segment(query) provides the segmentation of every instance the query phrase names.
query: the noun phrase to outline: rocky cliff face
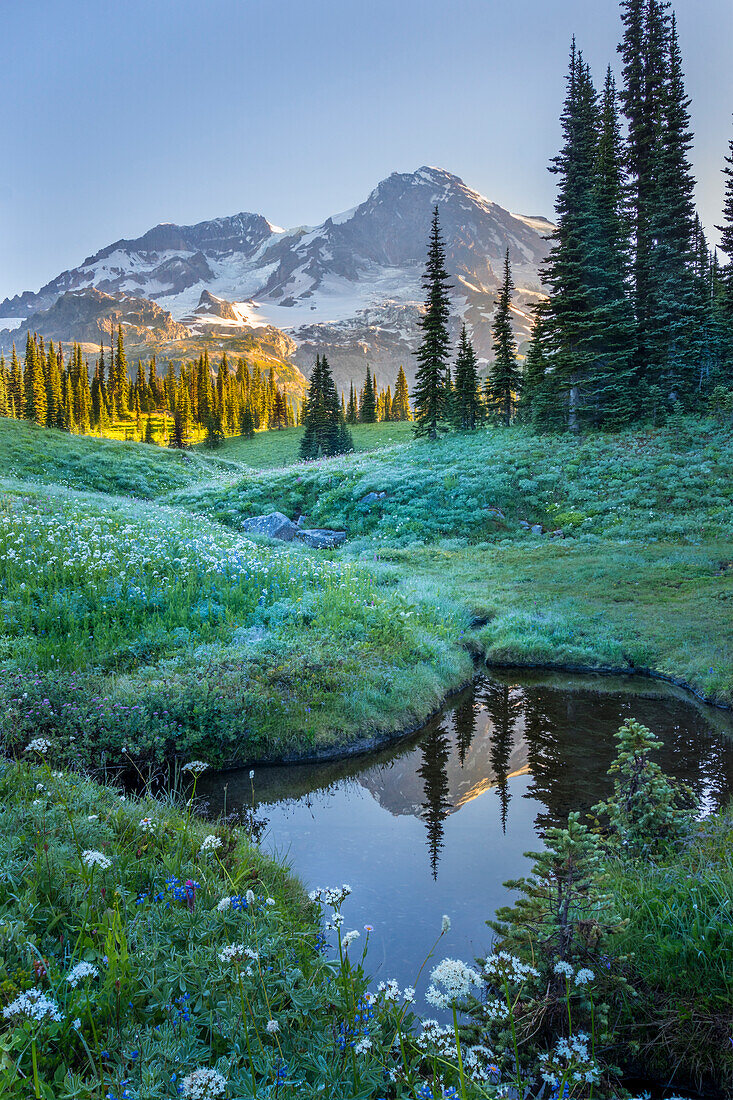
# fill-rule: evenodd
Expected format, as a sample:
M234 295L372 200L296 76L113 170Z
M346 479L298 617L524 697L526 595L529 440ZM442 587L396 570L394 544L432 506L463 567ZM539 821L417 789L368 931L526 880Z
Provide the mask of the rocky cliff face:
M423 297L421 281L432 209L438 204L453 287L454 333L465 319L481 360L491 356L491 319L505 251L508 247L517 288L513 320L520 341L529 334L531 306L543 295L539 269L547 254L551 224L542 218L514 215L469 188L461 179L441 169L424 167L412 173L394 173L380 183L360 205L315 227L282 231L257 214L242 214L189 226L159 225L136 240L119 240L58 277L35 294L27 292L0 304L0 317L15 318L52 306L61 295L84 287L154 299L195 335L234 336L235 332L271 326L287 333L297 345L296 361L308 371L317 351L327 352L339 385L361 381L368 360L383 384L394 383L400 363L412 377L417 320Z
M118 326L122 325L126 343L153 346L164 340L174 340L189 337L189 331L185 326L174 321L170 313L146 298L112 296L94 288L80 290L68 291L59 296L50 308L33 312L16 330L0 330L0 347L7 348L14 342L19 349L24 345L27 332L37 332L47 340L108 345L116 336Z

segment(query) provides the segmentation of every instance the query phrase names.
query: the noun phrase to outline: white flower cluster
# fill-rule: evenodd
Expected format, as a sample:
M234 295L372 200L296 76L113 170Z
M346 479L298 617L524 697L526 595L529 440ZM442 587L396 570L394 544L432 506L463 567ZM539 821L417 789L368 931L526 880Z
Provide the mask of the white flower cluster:
M51 748L51 741L43 737L39 737L31 740L26 747L24 751L29 753L34 752L44 756Z
M490 1023L497 1023L502 1022L508 1018L509 1014L507 1003L497 999L494 999L487 1002L483 1007L484 1014Z
M436 1019L423 1019L422 1024L422 1032L416 1039L416 1045L428 1055L456 1060L457 1055L455 1032L452 1025L441 1026ZM493 1060L494 1056L491 1050L482 1044L468 1046L462 1043L461 1050L465 1072L474 1080L497 1083L500 1069Z
M257 960L259 957L257 950L247 947L244 943L226 945L218 955L219 960L223 963L229 963L243 961L244 959Z
M144 816L139 823L139 827L142 832L148 834L154 833L156 828L156 823L150 816Z
M68 974L66 980L74 989L82 981L87 978L96 978L99 973L97 967L85 961L81 961L74 966Z
M194 776L198 776L208 769L209 765L207 763L200 760L194 760L189 762L182 767L182 771L188 772Z
M372 1048L372 1040L367 1036L361 1036L356 1042L353 1049L354 1049L355 1054L363 1054Z
M326 922L325 927L327 931L339 929L343 924L345 919L342 913L334 911L329 921Z
M219 912L224 912L228 911L231 907L231 900L232 900L230 896L224 896L218 903L216 907Z
M111 867L112 861L102 852L95 850L85 850L82 854L82 862L88 867L98 867L103 870Z
M4 1018L11 1020L20 1017L24 1017L35 1022L41 1022L45 1020L61 1021L63 1017L56 1003L37 988L33 988L22 993L2 1010Z
M266 1031L270 1034L274 1034L280 1032L280 1027L279 1022L273 1019L268 1019L266 1026Z
M480 975L473 969L460 960L446 958L434 968L431 974L432 985L428 989L426 993L426 1000L437 1008L446 1009L465 999L470 992L472 987L481 985Z
M486 979L493 984L501 984L505 981L513 983L522 983L531 978L539 978L538 970L505 951L501 951L488 957L485 961L483 969Z
M227 1082L225 1077L217 1071L209 1068L198 1068L183 1079L181 1088L183 1097L187 1100L218 1100L226 1095Z
M556 1085L560 1082L594 1084L600 1080L600 1071L588 1048L589 1038L587 1033L580 1031L570 1037L559 1039L551 1053L546 1052L539 1055L542 1080L551 1085Z
M318 901L324 904L334 907L338 907L352 892L352 888L347 884L342 884L342 887L320 888L312 890L309 895L310 900L314 902Z
M401 999L406 1003L413 1003L415 998L415 991L413 987L407 987L401 992L399 986L395 979L391 979L386 982L382 981L377 987L377 992L383 994L384 1000L395 1003Z
M209 834L203 840L200 851L203 853L214 851L221 847L223 842L219 837L213 834Z
M342 943L343 950L347 950L354 941L360 937L360 932L357 930L351 930L343 936Z

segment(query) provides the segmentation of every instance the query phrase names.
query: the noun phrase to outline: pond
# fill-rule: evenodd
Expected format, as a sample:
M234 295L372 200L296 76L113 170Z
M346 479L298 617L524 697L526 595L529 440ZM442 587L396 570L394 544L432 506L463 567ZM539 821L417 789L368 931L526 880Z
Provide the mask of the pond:
M698 793L705 811L719 808L733 793L733 714L693 703L682 691L628 678L586 677L570 679L553 674L482 675L415 736L369 756L309 765L260 767L250 782L249 770L208 775L199 788L215 813L253 807L262 823L262 847L284 858L308 888L349 883L354 892L344 905L345 930L372 925L367 967L377 981L395 977L402 984L411 984L438 934L443 913L451 916L451 929L441 943L440 954L470 960L488 951L492 934L484 922L513 897L503 882L524 875L531 865L523 853L539 848L545 828L563 822L571 810L587 810L610 790L607 772L614 755L613 734L627 717L636 717L665 741L659 761L667 772L685 781Z

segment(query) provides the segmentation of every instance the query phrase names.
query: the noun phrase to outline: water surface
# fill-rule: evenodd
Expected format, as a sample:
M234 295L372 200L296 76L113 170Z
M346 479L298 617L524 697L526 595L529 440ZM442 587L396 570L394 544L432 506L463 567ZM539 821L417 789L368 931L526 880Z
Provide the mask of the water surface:
M442 942L439 953L469 960L488 950L492 935L485 923L513 895L502 883L526 873L530 865L523 853L541 846L544 829L563 822L571 810L587 810L611 790L607 772L614 755L613 734L627 717L636 717L665 741L659 760L666 771L693 786L706 810L720 808L733 794L733 714L693 704L682 692L627 678L576 677L524 674L481 676L412 739L369 756L322 764L258 768L251 784L248 770L208 776L200 788L215 812L253 806L263 823L262 847L286 858L308 888L349 883L354 892L344 905L345 930L373 925L367 967L378 979L394 978L411 985L447 914L451 917L452 929Z

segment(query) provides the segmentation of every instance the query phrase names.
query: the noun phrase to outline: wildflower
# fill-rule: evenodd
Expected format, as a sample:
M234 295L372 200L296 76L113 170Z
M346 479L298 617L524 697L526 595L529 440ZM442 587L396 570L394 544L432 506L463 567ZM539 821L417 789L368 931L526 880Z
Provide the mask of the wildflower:
M372 1040L367 1036L363 1036L355 1043L354 1048L355 1053L358 1054L364 1053L372 1048Z
M352 888L347 884L343 884L340 888L336 887L326 888L318 888L310 892L309 897L311 901L320 901L335 908L342 903L348 895L352 894Z
M280 1027L278 1021L273 1019L269 1019L266 1025L266 1031L270 1034L274 1034L280 1031Z
M51 749L51 741L43 737L39 737L31 740L26 747L24 751L27 752L35 752L41 755L45 755Z
M368 924L364 924L364 931L368 934L374 931L374 927Z
M347 950L351 944L353 942L361 936L358 930L353 930L345 934L342 940L342 945L345 951Z
M268 897L265 902L267 906L271 907L276 905L276 902L274 898Z
M78 1031L80 1030L82 1025L81 1022L80 1018L76 1018L73 1022L72 1026L74 1030Z
M183 766L182 771L189 773L196 777L203 773L209 766L207 763L200 760L193 760Z
M249 775L250 780L253 780L254 778L254 770L250 770Z
M482 983L479 974L460 960L446 958L433 969L431 979L433 983L426 992L426 1000L438 1008L445 1009L453 1006L468 995L472 986L478 986Z
M216 908L220 912L224 912L231 908L232 898L228 896L224 896L218 903Z
M245 959L256 960L259 958L258 952L242 943L226 945L218 955L219 960L223 963L239 962Z
M148 816L141 818L139 824L139 828L145 833L152 833L155 831L156 825L152 818Z
M575 985L580 986L588 984L593 981L595 976L593 971L587 968L581 968L575 976Z
M95 821L99 819L99 815L95 814L90 814L92 815L88 815L87 820L91 822Z
M442 918L441 927L441 935L446 934L450 930L451 924L451 920L449 916L444 914Z
M574 969L572 965L566 961L560 960L554 965L554 974L562 975L569 979L573 977L574 973Z
M225 1095L227 1087L227 1082L223 1075L210 1068L200 1067L183 1078L181 1089L182 1095L188 1100L217 1100Z
M488 957L484 964L484 973L487 980L502 984L504 981L522 983L531 978L539 978L539 973L536 968L524 963L518 958L505 951L500 951Z
M251 889L248 889L245 896L247 905L249 906L254 905L256 899L254 893Z
M97 866L103 870L111 867L111 860L101 852L94 850L85 850L82 855L82 862L88 867L93 867Z
M37 1023L47 1019L54 1021L60 1021L63 1017L56 1003L37 988L33 988L22 993L13 1001L3 1009L3 1015L5 1019L12 1019L18 1017L24 1017Z
M81 961L74 966L67 976L67 981L74 989L82 981L86 978L96 978L99 973L97 967L85 961Z
M210 834L205 837L200 850L202 854L210 851L214 851L222 846L222 840L215 835Z

